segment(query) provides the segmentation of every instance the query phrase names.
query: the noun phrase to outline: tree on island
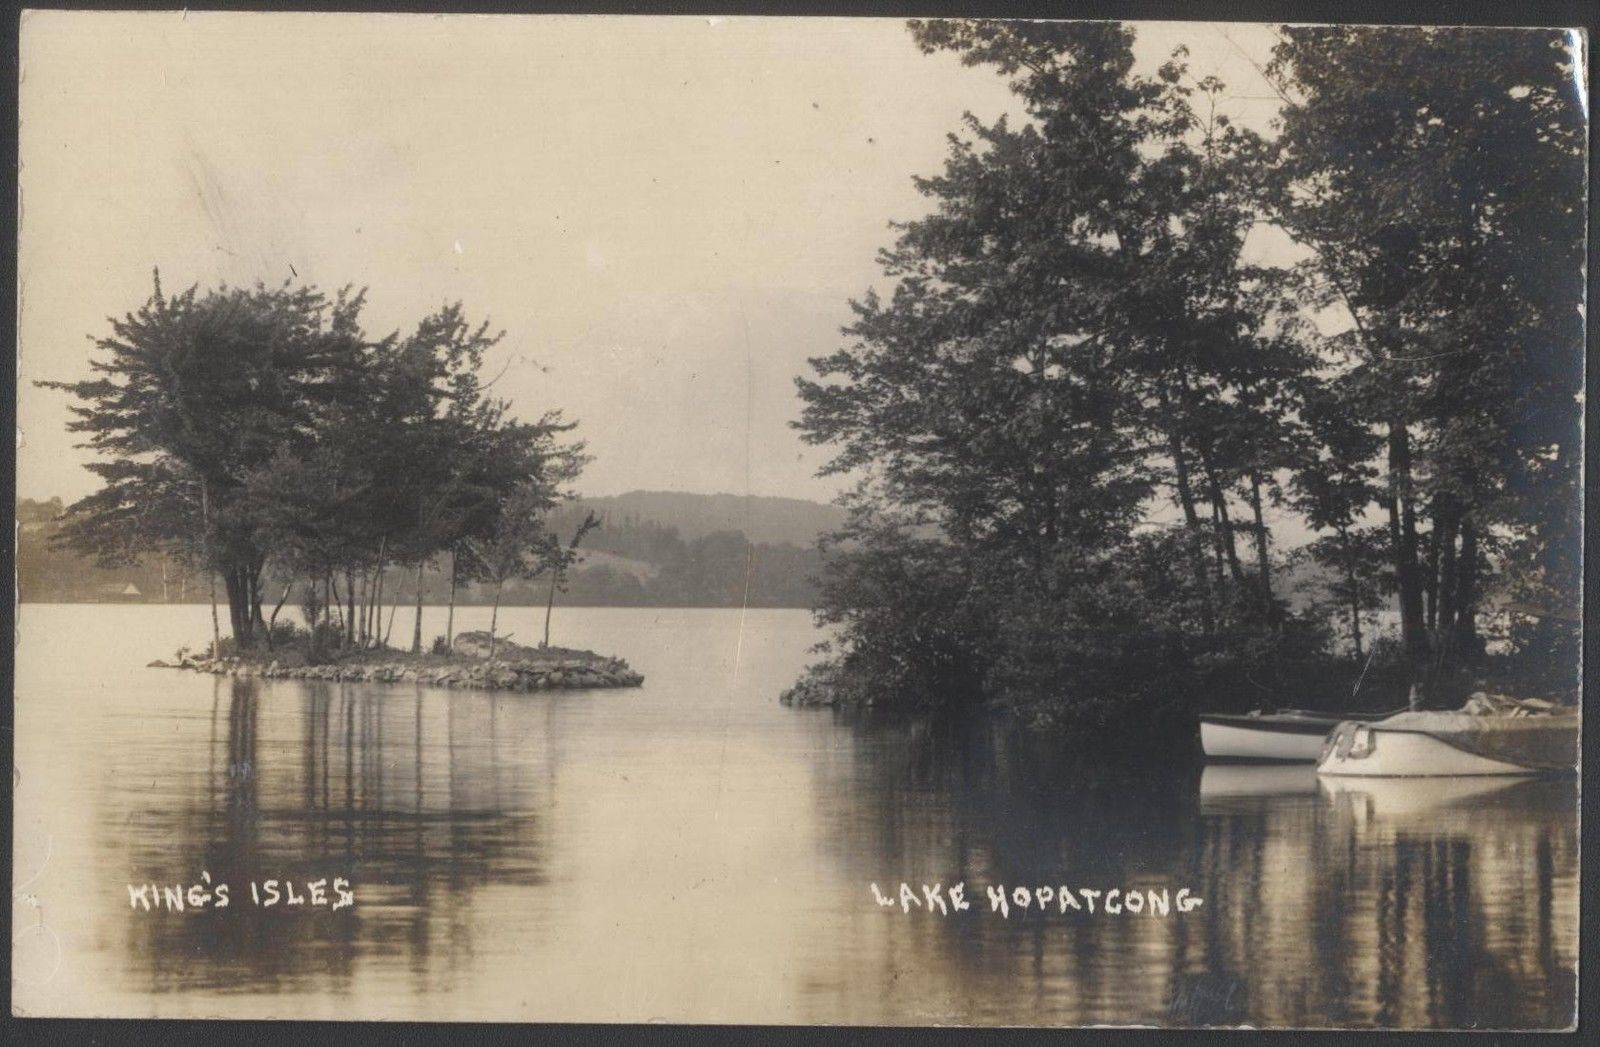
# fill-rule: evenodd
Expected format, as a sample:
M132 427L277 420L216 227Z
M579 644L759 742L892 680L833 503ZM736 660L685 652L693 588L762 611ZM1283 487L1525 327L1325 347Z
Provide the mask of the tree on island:
M588 534L602 525L600 520L592 511L586 513L584 519L577 525L571 538L562 546L557 535L552 533L550 546L546 555L547 569L550 575L541 648L548 648L550 644L551 624L556 593L566 591L567 577L571 568L579 559L578 548Z
M223 289L200 296L194 288L177 295L165 296L157 278L153 295L140 309L112 323L112 335L95 342L105 356L91 365L101 377L77 383L40 382L76 396L70 430L87 434L86 445L104 458L88 467L105 481L101 489L69 507L63 540L109 564L164 547L183 546L224 582L233 636L248 647L262 621L260 583L267 555L255 542L246 505L245 474L265 464L278 449L307 446L319 411L354 385L366 349L355 328L361 298L341 295L332 303L312 289Z
M558 501L555 491L542 484L525 483L512 490L499 506L493 526L486 535L465 538L464 545L470 554L473 574L494 586L487 658L492 660L496 651L498 612L504 585L513 578L534 578L555 568L561 546L545 526L545 517Z
M314 647L324 637L347 649L381 645L384 568L396 562L420 567L439 553L494 534L513 492L543 490L538 512L546 512L583 465L582 444L560 439L574 427L553 410L531 424L514 419L506 402L488 396L480 375L484 354L500 337L468 324L458 304L424 318L410 335L371 339L360 326L364 295L341 292L331 300L312 287L190 289L178 295L164 295L158 276L149 301L113 324L111 336L97 340L96 379L40 384L74 396L72 427L102 459L89 466L104 480L102 488L67 508L59 540L105 565L134 563L152 553L178 557L224 582L233 640L240 650L251 648L269 631L262 610L265 576L275 572L283 586L273 618L298 582Z

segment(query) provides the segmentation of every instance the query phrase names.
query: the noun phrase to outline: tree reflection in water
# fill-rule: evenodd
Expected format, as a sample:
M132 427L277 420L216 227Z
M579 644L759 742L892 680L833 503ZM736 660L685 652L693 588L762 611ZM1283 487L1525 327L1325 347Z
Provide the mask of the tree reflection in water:
M208 708L199 694L154 718L102 718L99 737L129 739L111 762L127 785L134 751L150 785L108 804L96 841L105 865L135 881L209 873L233 886L233 904L223 912L137 913L116 904L114 963L130 990L227 1012L261 1009L241 994L315 1003L326 1013L648 1017L687 993L727 994L730 965L682 958L691 946L741 958L744 1018L827 1022L1435 1027L1564 1027L1572 1018L1577 936L1576 784L1571 781L1320 781L1310 768L1220 768L1183 764L1128 773L1068 760L1046 742L1016 736L993 722L848 716L753 707L732 721L685 676L680 689L650 703L604 703L368 686L219 679ZM1194 891L1205 903L1189 913L989 912L985 886ZM355 883L358 904L341 912L253 908L248 880L338 876ZM867 886L894 887L965 883L973 910L948 917L878 908ZM762 813L782 812L784 835L751 854L744 836L763 832Z
M965 882L975 910L953 918L886 910L847 934L841 948L881 953L888 971L880 990L892 997L908 979L932 1002L924 1018L1015 1023L1455 1028L1566 1027L1574 1016L1576 952L1576 786L1572 780L1319 781L1312 767L1206 768L1183 765L1128 774L1071 762L993 722L951 722L838 714L855 737L844 758L818 768L829 802L823 822L834 827L829 855L866 894L866 884ZM1205 905L1183 917L1013 911L1008 920L990 912L983 887L1001 884L1192 889ZM848 991L823 977L814 988L823 997Z
M470 702L419 688L354 686L313 681L267 684L248 678L217 678L206 775L139 815L143 832L131 841L120 826L106 826L108 847L127 848L126 866L135 880L178 869L196 883L202 872L230 885L230 905L223 910L155 914L127 921L126 962L150 993L197 989L242 992L348 989L361 964L405 966L419 991L449 991L453 980L468 975L474 948L471 912L476 891L487 886L538 884L542 879L541 807L549 790L549 769L539 749L538 710L524 705L516 722L516 773L507 774L508 747L500 696L483 695ZM342 910L255 906L248 882L287 878L298 884L341 875L355 885L356 905Z

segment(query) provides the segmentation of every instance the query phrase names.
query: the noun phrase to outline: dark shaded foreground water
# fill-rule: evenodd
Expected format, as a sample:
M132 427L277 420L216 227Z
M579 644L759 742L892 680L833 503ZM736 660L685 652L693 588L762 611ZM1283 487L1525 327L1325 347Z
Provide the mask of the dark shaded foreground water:
M872 724L776 705L816 638L806 614L786 611L558 610L556 642L624 655L648 678L640 691L519 695L224 679L140 667L209 628L204 608L23 606L17 684L14 1000L25 1013L651 1021L1466 1027L1565 1027L1573 1018L1578 920L1577 785L1571 781L1320 782L1307 768L1212 768L1114 780L1073 771L987 732L905 722ZM985 888L997 885L1192 894L1204 904L1168 914L1067 910L991 912ZM228 908L133 909L127 884L203 885L229 883ZM891 894L900 884L964 883L971 910L950 914L878 906L869 884ZM355 905L254 905L248 883L291 879L302 898L313 879L351 880ZM534 637L538 611L512 609L506 629Z

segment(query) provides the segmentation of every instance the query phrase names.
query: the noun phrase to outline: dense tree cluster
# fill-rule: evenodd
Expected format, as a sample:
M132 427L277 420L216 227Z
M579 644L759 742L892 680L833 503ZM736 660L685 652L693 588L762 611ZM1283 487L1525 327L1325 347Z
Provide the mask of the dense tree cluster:
M824 682L884 701L1000 700L1041 720L1089 726L1162 722L1195 701L1271 701L1298 668L1335 657L1334 628L1359 652L1365 615L1395 593L1403 615L1396 680L1440 700L1460 673L1486 669L1479 622L1490 586L1539 609L1537 635L1519 636L1520 665L1573 668L1577 656L1558 609L1577 604L1580 505L1584 120L1568 43L1560 33L1330 27L1285 28L1264 75L1284 100L1274 137L1259 136L1228 121L1223 83L1190 75L1182 47L1151 77L1134 71L1133 29L1113 23L912 22L918 44L1009 75L1027 117L986 124L969 117L941 173L917 182L935 206L927 217L902 224L880 262L893 291L858 300L847 343L800 382L803 438L837 450L830 470L863 476L827 571L821 617L842 629ZM1268 510L1297 513L1320 537L1304 551L1330 577L1331 615L1292 613L1284 599ZM1302 246L1299 264L1257 265L1245 242L1260 227L1274 227Z
M310 287L191 289L168 296L157 278L151 298L139 309L111 322L112 334L97 341L96 378L80 382L43 384L74 396L72 429L84 434L103 487L67 509L60 541L110 567L160 556L224 585L233 641L243 649L271 639L270 624L296 589L314 643L363 648L388 642L382 614L387 565L403 565L415 572L419 605L423 567L442 554L450 555L452 577L503 578L557 568L566 554L561 539L542 525L584 463L581 445L562 438L573 427L554 411L533 422L518 421L480 378L485 352L500 339L452 305L424 318L408 333L372 338L361 329L362 295L343 292L331 298ZM421 647L420 613L410 645ZM269 619L262 605L275 598Z

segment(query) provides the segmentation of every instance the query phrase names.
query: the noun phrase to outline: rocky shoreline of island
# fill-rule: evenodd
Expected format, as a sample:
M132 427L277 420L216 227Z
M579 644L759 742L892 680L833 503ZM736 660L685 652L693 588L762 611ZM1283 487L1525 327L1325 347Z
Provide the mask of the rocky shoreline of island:
M520 691L640 688L645 679L622 659L570 648L531 648L500 639L491 644L487 632L460 633L449 654L420 654L384 649L329 652L325 658L308 661L301 649L266 650L216 657L180 650L171 661L156 659L148 667L178 669L226 676L370 683L412 683L422 686L479 690Z

